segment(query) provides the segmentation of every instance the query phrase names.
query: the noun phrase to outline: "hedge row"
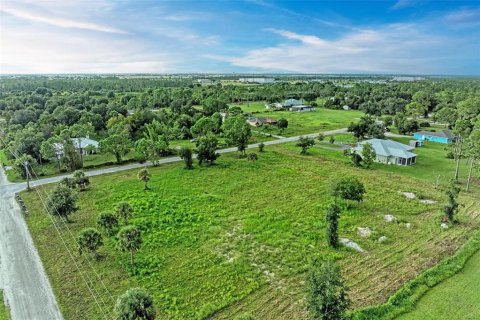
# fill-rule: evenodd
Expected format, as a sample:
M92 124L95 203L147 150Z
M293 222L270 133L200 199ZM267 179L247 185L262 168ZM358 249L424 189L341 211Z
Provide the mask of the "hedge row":
M452 256L444 260L439 264L425 271L415 278L404 285L395 293L391 296L385 304L378 305L360 309L352 313L351 319L356 320L390 320L395 318L402 314L413 310L417 301L430 289L444 280L452 276L461 271L470 257L480 249L480 231L472 237Z

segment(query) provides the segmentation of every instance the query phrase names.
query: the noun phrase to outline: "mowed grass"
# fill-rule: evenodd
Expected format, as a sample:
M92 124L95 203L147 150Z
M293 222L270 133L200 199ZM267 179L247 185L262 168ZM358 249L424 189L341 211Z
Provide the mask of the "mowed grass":
M281 131L274 126L270 126L266 132L269 132L275 134L280 134L283 136L295 136L336 129L344 128L348 127L351 122L357 122L360 117L364 115L361 111L353 110L346 111L344 110L335 110L323 108L318 108L315 111L307 112L273 111L269 112L262 112L254 114L254 116L263 117L270 117L276 119L284 118L288 120L288 128Z
M9 320L10 318L9 314L9 310L7 308L4 303L3 291L1 289L0 291L0 320Z
M91 189L79 194L79 211L73 215L67 231L65 224L58 224L59 230L82 272L78 272L35 192L21 193L30 212L27 222L66 319L102 318L100 304L105 312L110 312L117 297L130 287L144 286L153 296L161 319L232 319L235 315L247 312L264 319L306 319L305 292L305 272L314 257L337 260L343 269L354 308L383 302L406 281L454 252L478 226L477 202L468 195L463 195L459 225L444 231L439 228L439 213L443 200L443 192L434 188L432 183L380 169L372 170L357 169L331 155L341 152L313 148L308 156L300 156L298 147L290 145L268 146L255 163L237 158L236 154L222 155L215 166L186 170L178 163L152 168L151 190L144 192L134 170L92 178ZM137 257L136 267L130 267L128 254L116 252L113 237L107 237L101 252L103 258L99 261L78 257L74 238L82 228L95 226L97 214L112 209L117 202L129 200L135 210L131 223L141 227L144 243ZM332 199L329 193L331 183L346 175L357 176L366 184L367 193L364 202L341 212L340 235L357 241L369 253L361 254L343 249L333 250L326 246L324 238L325 231L324 212ZM401 191L415 192L425 198L439 201L434 205L421 204L418 200L406 200ZM370 227L374 232L370 238L359 238L356 227ZM92 281L93 291L100 296L97 306L82 277ZM384 214L394 214L401 223L385 223ZM389 242L380 244L377 240L382 234L390 238ZM37 189L44 196L52 186ZM99 278L91 272L89 262L94 266ZM412 229L407 229L403 222L412 222Z
M415 310L396 319L399 320L414 320L418 319L429 320L448 320L452 319L473 320L480 319L480 305L478 302L480 299L480 291L478 285L480 282L480 252L476 252L469 260L461 272L444 281L429 291L420 299L415 308Z

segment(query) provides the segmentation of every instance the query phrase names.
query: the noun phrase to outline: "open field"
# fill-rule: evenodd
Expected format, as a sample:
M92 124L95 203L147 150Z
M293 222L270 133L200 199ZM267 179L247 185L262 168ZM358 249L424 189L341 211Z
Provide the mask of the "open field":
M341 110L336 110L321 108L317 108L317 110L309 112L301 112L279 111L271 112L265 111L260 113L256 113L255 116L262 117L270 117L276 119L284 118L288 120L289 123L288 128L283 130L282 132L274 126L272 126L266 131L275 134L279 134L283 136L294 136L335 129L348 127L349 124L358 120L363 114L361 111L351 110L347 111Z
M3 291L1 289L0 292L0 320L8 320L10 319L9 312L7 308L4 303Z
M108 308L113 306L113 300L127 289L136 286L146 287L153 295L162 319L190 319L194 318L231 319L235 315L247 312L264 319L306 319L304 273L311 259L315 257L338 260L349 286L354 308L383 302L403 283L455 251L478 226L478 201L469 195L462 195L463 207L459 216L460 224L444 231L439 228L439 213L443 200L443 192L436 189L426 175L413 176L390 166L379 166L376 171L352 168L340 152L315 147L307 156L299 156L299 149L292 144L266 147L267 152L259 154L259 161L252 163L233 154L221 155L217 165L185 171L180 163L166 165L152 169L151 191L144 192L134 170L92 178L91 189L79 195L80 211L74 214L68 227L75 236L84 227L95 226L96 216L101 212L111 209L121 200L129 200L135 209L131 222L142 228L144 244L138 255L136 267L130 267L128 255L115 251L113 238L107 238L101 252L103 257L99 262L91 261L112 296L108 297L98 282L93 285L103 297ZM37 194L24 192L23 197L30 211L27 222L65 317L69 319L99 318L101 310L93 303L86 287L65 251L49 218L43 211ZM332 181L347 175L357 176L366 184L367 194L364 202L341 214L340 235L357 241L369 253L361 254L345 250L333 250L326 247L324 239L325 228L324 211L331 199L329 192ZM426 199L437 200L437 204L429 205L404 198L402 191L414 192ZM371 238L360 238L356 228L369 226L373 231ZM69 247L75 248L74 239L69 236L64 225L60 227ZM395 215L401 223L386 223L382 217L388 213ZM383 234L391 240L381 244L376 241ZM87 269L85 258L78 258L78 263ZM412 223L412 229L406 229L404 222Z
M474 320L480 318L480 306L478 302L480 298L480 292L478 285L480 282L480 250L470 258L461 272L444 281L426 293L418 302L414 311L397 318L399 320L414 320L418 319L429 320L447 320L451 319Z

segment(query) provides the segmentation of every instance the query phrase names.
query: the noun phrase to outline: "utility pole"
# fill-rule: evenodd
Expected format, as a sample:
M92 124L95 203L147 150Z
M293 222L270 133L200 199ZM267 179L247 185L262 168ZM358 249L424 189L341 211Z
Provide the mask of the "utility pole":
M27 190L30 191L30 173L28 167L29 164L28 161L24 161L23 165L24 165L25 170L26 174L27 186Z

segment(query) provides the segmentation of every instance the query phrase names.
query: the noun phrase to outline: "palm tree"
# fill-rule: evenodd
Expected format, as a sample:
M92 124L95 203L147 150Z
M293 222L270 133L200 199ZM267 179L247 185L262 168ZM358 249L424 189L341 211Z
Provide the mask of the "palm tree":
M137 227L133 225L123 227L118 233L117 236L117 247L121 252L129 251L132 265L134 264L134 254L139 250L142 243L141 232Z
M149 172L145 167L144 169L140 170L137 175L138 179L144 182L144 190L148 190L148 183L150 179L151 176Z
M129 218L133 210L131 206L128 202L121 202L117 204L116 211L117 216L122 218L126 226L128 223Z

